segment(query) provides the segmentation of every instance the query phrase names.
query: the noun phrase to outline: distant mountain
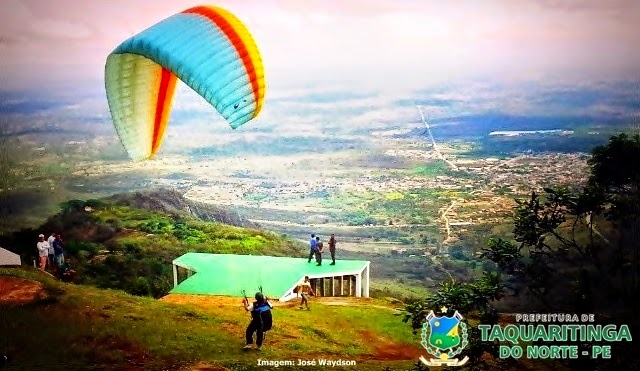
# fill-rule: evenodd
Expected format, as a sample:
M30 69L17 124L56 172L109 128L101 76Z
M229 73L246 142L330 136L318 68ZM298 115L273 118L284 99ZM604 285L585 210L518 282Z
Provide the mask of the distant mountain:
M236 213L221 207L199 202L192 201L183 197L182 194L174 190L167 189L154 191L129 193L114 195L106 199L120 206L128 206L153 212L172 215L180 215L186 213L194 217L204 221L213 221L235 226L249 228L256 228L259 226Z

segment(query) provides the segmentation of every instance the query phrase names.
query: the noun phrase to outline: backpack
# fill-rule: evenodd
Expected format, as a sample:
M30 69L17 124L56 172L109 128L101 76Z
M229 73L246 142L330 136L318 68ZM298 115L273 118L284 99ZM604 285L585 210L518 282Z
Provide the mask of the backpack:
M299 286L297 286L293 289L293 293L298 293L299 289Z

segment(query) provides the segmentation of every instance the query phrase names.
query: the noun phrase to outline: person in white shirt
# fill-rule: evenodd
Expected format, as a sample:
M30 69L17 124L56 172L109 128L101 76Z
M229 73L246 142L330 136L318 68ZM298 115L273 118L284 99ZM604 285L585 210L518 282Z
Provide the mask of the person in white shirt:
M54 269L52 268L56 266L56 264L54 264L55 257L54 242L56 238L56 232L52 232L47 241L49 245L48 258L47 264L48 264L49 269Z
M37 248L39 256L39 261L40 269L44 270L47 264L47 260L49 252L50 246L48 242L44 240L45 236L41 233L39 236L39 241L37 244Z

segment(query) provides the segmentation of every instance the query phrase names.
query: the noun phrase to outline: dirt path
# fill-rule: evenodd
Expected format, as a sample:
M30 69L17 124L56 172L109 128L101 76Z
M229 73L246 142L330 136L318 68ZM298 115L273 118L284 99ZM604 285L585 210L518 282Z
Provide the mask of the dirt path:
M456 203L456 201L452 201L448 208L443 211L442 214L442 218L445 224L446 235L446 239L443 242L443 246L450 240L451 236L451 229L450 222L447 216L448 213L455 207Z
M175 304L190 304L205 308L232 307L242 308L241 298L237 297L202 295L170 294L160 299L162 301ZM370 299L364 298L340 297L317 297L312 300L323 305L336 306L363 305L365 304L369 307L373 307L393 311L397 311L397 309L387 306L371 303ZM271 303L276 307L296 307L298 304L298 300L293 300L286 302L280 302L275 300Z
M317 302L325 305L334 306L341 306L360 305L365 304L363 301L367 301L367 299L346 298L336 297L328 297L324 298L319 298L313 299ZM392 307L366 302L367 307L371 307L376 308L388 310L394 312L399 312L398 309Z
M610 241L600 233L601 232L597 229L595 221L592 222L591 214L587 214L585 218L586 220L587 225L588 225L592 223L592 228L594 233L604 240L607 244L610 244Z
M365 344L369 344L373 345L374 353L363 357L363 360L382 361L392 361L417 360L427 352L420 345L401 344L391 341L372 332L368 331L361 331L359 334Z
M30 302L39 298L44 294L43 287L41 283L20 278L8 276L0 276L0 304L21 304Z
M454 171L458 171L458 167L446 158L443 153L439 150L432 134L432 132L430 126L425 118L425 117L420 106L416 105L417 108L419 112L423 123L427 129L434 150L440 159L450 166Z
M207 295L197 295L175 294L170 294L163 297L159 300L170 303L177 304L190 304L205 308L232 307L242 308L242 298L238 297L219 296ZM296 305L294 301L286 302L280 302L276 300L272 302L275 307L292 307ZM254 299L249 298L251 302Z

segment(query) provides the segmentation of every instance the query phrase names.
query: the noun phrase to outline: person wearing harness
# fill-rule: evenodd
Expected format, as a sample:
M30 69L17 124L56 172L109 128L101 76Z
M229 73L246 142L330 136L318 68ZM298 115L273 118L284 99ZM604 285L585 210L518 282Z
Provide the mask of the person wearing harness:
M256 332L256 349L260 349L263 343L264 337L264 333L268 331L272 328L272 319L271 310L273 306L269 300L260 291L254 295L256 300L253 304L249 304L246 298L243 301L245 308L245 310L251 312L251 321L246 330L246 346L242 349L251 349L253 345L253 333Z

